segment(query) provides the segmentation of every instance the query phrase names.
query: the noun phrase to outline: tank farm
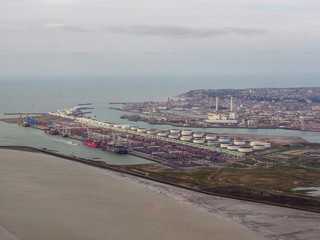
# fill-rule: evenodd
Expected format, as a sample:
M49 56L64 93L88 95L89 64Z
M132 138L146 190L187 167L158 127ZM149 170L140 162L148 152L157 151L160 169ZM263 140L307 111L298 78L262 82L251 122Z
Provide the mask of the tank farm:
M247 153L264 149L271 147L271 143L259 141L248 141L241 139L233 139L230 137L198 131L173 129L169 130L162 130L141 128L137 126L114 124L95 120L84 117L76 117L61 113L49 113L49 121L40 121L36 127L46 131L47 133L81 140L85 144L91 147L99 148L102 150L119 154L130 154L157 162L173 168L180 167L191 167L212 166L218 163L231 162L236 161Z

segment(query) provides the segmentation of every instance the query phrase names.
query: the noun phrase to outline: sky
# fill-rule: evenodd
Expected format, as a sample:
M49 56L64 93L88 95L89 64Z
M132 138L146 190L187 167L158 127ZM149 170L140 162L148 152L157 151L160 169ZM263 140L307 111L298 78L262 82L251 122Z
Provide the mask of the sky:
M320 0L314 0L111 0L0 0L0 76L82 75L104 76L109 75L174 74L178 75L199 74L203 75L218 74L320 74Z

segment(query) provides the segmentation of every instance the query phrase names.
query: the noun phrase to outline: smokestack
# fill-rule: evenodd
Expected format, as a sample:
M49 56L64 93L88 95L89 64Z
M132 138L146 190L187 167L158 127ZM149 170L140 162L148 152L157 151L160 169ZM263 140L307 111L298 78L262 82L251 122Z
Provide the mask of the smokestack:
M231 96L231 112L233 112L233 98Z
M216 111L218 111L218 97L216 97Z

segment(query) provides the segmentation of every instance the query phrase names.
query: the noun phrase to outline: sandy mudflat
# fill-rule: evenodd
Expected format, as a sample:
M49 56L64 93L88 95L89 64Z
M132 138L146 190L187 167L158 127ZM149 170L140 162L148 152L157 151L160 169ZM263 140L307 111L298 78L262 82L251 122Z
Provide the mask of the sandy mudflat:
M46 239L58 239L75 240L84 239L159 240L163 239L168 240L172 239L181 240L189 239L200 240L208 239L213 240L230 240L235 239L239 240L262 239L256 234L238 225L200 210L188 204L159 195L143 187L116 176L107 171L62 159L41 154L0 149L0 226L0 236L5 236L5 233L1 235L1 229L5 229L19 239L23 240ZM9 233L7 239L14 239Z

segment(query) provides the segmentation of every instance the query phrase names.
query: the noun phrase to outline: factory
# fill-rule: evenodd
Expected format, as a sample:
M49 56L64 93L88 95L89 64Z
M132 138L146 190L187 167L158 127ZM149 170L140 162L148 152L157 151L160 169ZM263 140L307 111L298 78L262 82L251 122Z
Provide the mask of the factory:
M230 125L234 125L238 124L237 115L234 111L233 113L233 99L231 96L231 102L230 113L229 115L223 114L219 114L219 99L220 98L216 97L216 113L208 113L208 118L206 121L207 123L220 124Z

